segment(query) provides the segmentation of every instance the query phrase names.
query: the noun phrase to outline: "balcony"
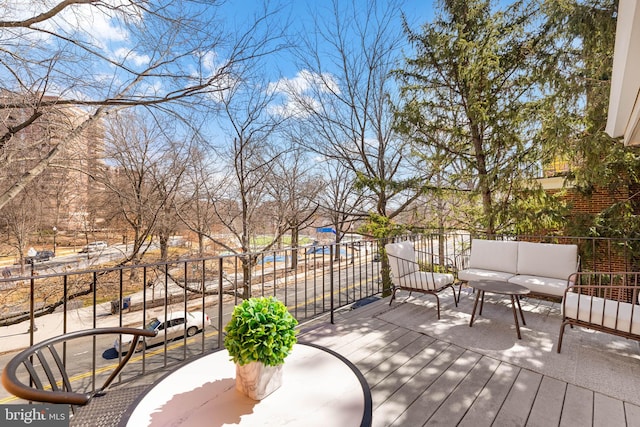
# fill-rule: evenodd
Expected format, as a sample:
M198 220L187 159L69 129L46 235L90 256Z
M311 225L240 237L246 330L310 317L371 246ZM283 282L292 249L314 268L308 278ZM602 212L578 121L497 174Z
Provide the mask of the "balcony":
M373 403L373 425L624 425L640 425L640 348L638 342L580 328L567 329L560 355L555 350L560 324L560 303L528 297L521 302L527 324L521 326L522 340L517 339L508 300L488 295L483 313L470 329L469 322L475 296L464 286L458 308L446 294L441 299L441 320L437 320L434 297L400 294L390 307L388 297L382 297L381 263L377 261L378 241L357 248L328 246L327 250L255 254L249 276L243 275L241 257L218 257L157 265L142 265L114 270L39 275L12 279L14 296L24 290L28 310L18 310L0 329L0 347L5 351L25 347L44 338L74 330L104 326L141 326L148 317L176 310L205 310L212 319L212 326L194 337L182 337L144 350L134 356L111 389L129 389L137 393L183 362L223 347L221 331L242 294L249 288L252 295L276 295L300 321L299 341L321 345L346 357L362 372L371 390ZM123 357L112 348L112 341L88 340L86 349L70 348L68 358L73 366L72 379L90 391L99 384L105 368ZM583 271L606 271L611 266L629 266L634 263L631 248L638 242L563 238L579 243ZM411 236L417 245L460 259L468 245L470 235ZM56 284L63 303L50 314L34 317L46 310L48 299L40 295L45 284ZM23 403L2 391L0 403ZM1 358L3 366L12 353L6 353ZM30 330L31 321L38 327Z

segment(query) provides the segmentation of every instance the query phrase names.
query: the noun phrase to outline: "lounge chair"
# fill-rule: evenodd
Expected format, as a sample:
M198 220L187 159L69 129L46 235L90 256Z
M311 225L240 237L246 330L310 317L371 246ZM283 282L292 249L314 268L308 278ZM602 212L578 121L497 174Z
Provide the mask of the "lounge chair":
M412 242L389 243L385 247L389 262L393 287L390 302L390 306L399 290L411 291L434 295L436 299L438 320L440 317L440 305L438 293L448 288L452 288L455 306L458 301L454 287L455 277L449 270L452 263L447 263L446 259L434 254L423 252L416 252Z

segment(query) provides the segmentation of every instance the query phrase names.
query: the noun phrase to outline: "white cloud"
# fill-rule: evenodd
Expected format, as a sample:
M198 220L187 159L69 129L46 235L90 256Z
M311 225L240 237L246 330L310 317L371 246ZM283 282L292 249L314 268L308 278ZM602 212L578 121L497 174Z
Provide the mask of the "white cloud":
M149 64L151 58L147 55L140 55L134 51L128 49L123 47L118 49L114 52L116 58L130 62L137 66L141 66Z
M269 91L278 92L285 94L299 95L311 93L323 93L334 92L339 93L339 88L335 80L332 75L326 73L322 74L318 74L307 70L301 70L293 79L285 78L269 85Z
M231 89L237 85L238 81L237 77L227 71L222 69L226 64L220 60L218 55L215 51L200 52L200 67L192 71L192 77L197 80L207 81L215 77L210 83L210 87L211 91L209 97L215 102L220 103L229 96Z
M130 23L139 20L143 17L140 9L126 0L105 0L112 8L99 8L92 5L81 4L69 6L52 18L34 25L36 27L56 32L61 31L67 34L82 35L86 38L92 39L98 46L105 46L110 42L123 42L129 38L128 32L124 27L117 25L116 17L125 17ZM28 19L50 10L58 4L60 0L6 0L0 3L0 15L4 21Z
M319 74L306 70L301 70L293 79L285 78L270 84L268 88L269 93L273 93L282 96L284 102L280 105L272 108L272 113L288 117L301 117L308 116L310 112L319 109L321 105L320 101L317 97L323 94L332 92L336 93L340 92L339 87L333 76L327 73Z
M218 56L216 52L209 51L201 54L201 60L204 71L210 74L217 72L219 67L217 63Z

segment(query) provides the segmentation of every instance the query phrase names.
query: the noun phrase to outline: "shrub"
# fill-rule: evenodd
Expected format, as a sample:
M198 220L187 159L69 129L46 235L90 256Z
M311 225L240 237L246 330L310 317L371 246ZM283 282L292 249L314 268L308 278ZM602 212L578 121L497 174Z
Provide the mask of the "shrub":
M224 340L224 346L228 350L233 362L240 365L244 365L256 360L268 366L276 366L282 364L297 340L295 327L299 322L289 313L285 305L273 297L260 297L245 300L234 308L231 319L224 329L226 333Z

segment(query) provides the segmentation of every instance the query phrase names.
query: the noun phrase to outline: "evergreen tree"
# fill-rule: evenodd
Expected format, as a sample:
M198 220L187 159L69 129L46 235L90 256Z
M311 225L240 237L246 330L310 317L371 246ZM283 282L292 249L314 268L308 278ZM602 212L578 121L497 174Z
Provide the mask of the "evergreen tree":
M553 125L546 129L545 141L556 147L558 155L568 159L572 165L570 177L573 185L585 197L589 197L595 189L607 190L616 202L602 212L591 214L574 214L567 228L570 234L606 237L638 237L640 226L635 207L640 176L640 165L637 148L624 146L621 142L613 140L604 131L607 119L618 1L614 0L575 0L563 2L549 2L546 11L550 22L557 30L561 65L555 74L550 74L550 84L558 94L554 108L557 114L551 118Z
M405 30L416 56L406 58L406 67L398 72L404 102L397 110L397 129L413 141L427 168L438 168L438 179L449 181L450 188L468 197L466 208L459 210L470 229L476 228L488 234L519 231L517 224L549 228L558 222L558 210L549 208L551 200L531 179L539 176L540 165L550 153L540 143L538 134L547 113L544 107L552 103L553 94L548 91L544 77L554 62L554 37L538 3L531 1L516 1L503 10L496 10L494 2L482 0L443 0L439 4L441 10L433 22L424 25L421 32L415 32L405 24Z

